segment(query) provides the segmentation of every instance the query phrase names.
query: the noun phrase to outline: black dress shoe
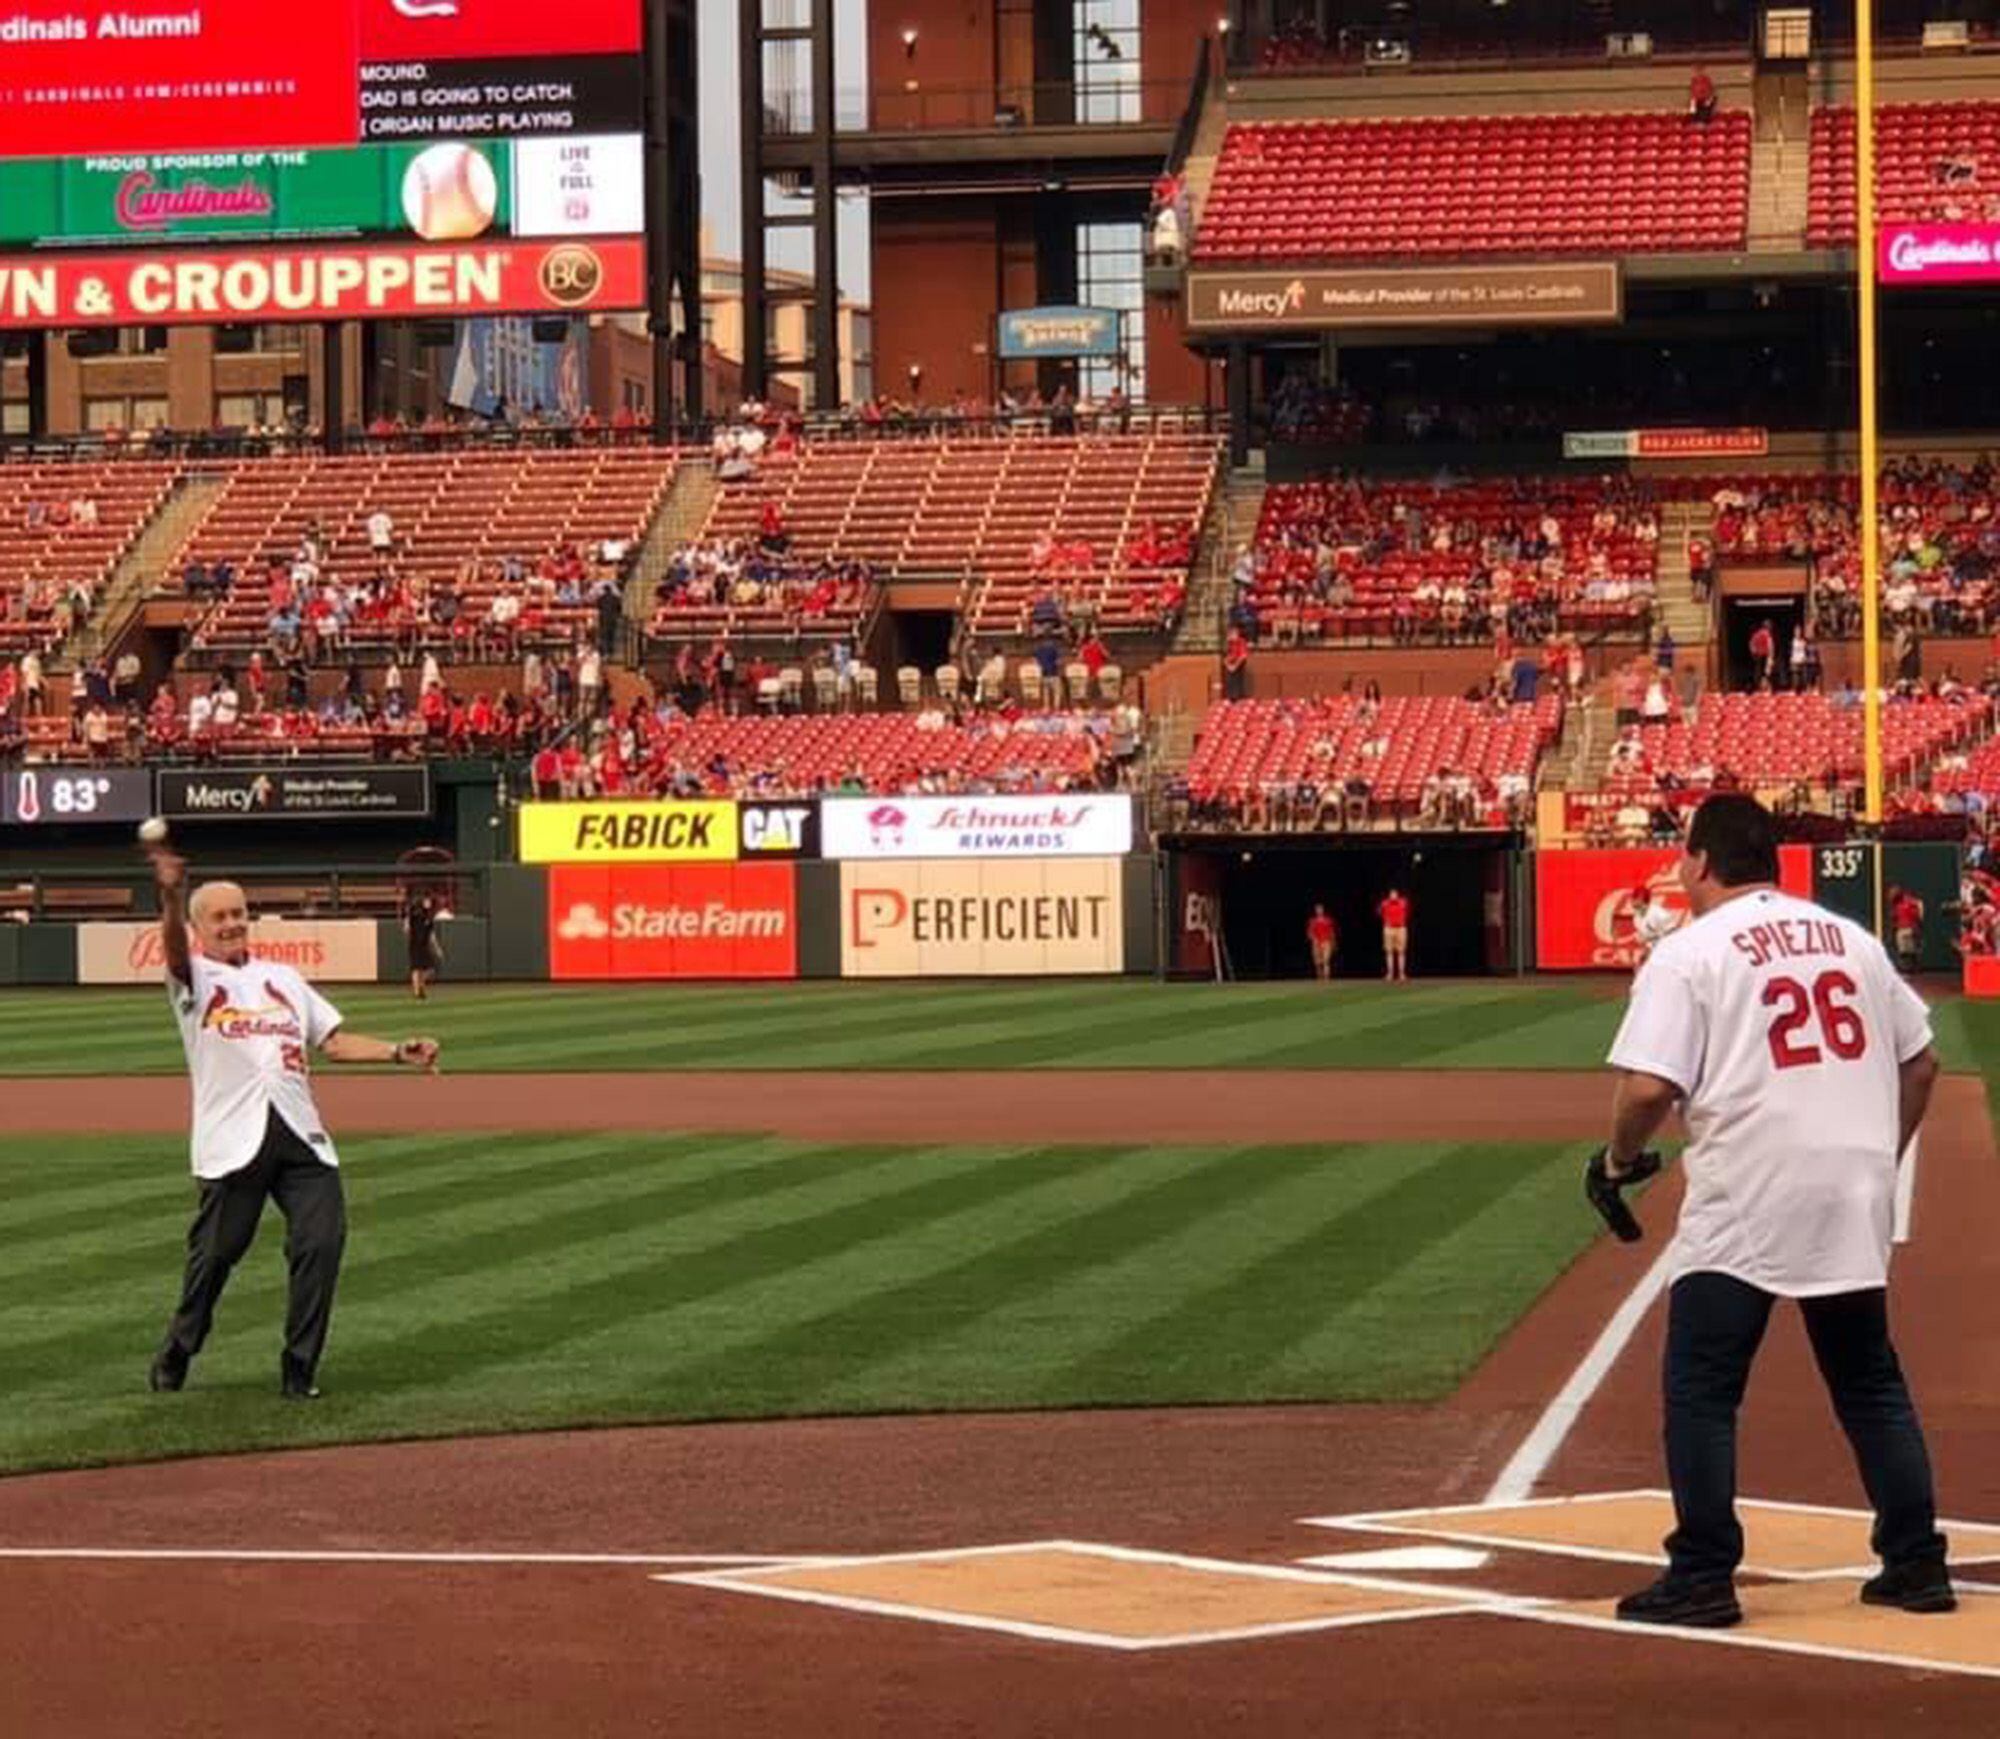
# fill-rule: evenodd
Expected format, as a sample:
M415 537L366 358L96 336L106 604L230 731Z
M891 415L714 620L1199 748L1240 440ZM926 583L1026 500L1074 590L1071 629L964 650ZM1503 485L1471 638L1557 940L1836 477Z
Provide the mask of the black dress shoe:
M1954 1611L1958 1604L1943 1559L1916 1561L1888 1568L1864 1584L1860 1596L1863 1603L1897 1608L1910 1613L1942 1613Z
M287 1356L281 1362L281 1392L284 1398L295 1400L317 1400L321 1393L315 1383L312 1373Z
M1667 1574L1648 1587L1618 1601L1617 1618L1624 1622L1694 1628L1729 1628L1741 1623L1743 1614L1730 1578L1696 1579Z
M149 1388L155 1392L177 1392L183 1389L189 1366L188 1358L176 1348L168 1348L157 1355L149 1370Z

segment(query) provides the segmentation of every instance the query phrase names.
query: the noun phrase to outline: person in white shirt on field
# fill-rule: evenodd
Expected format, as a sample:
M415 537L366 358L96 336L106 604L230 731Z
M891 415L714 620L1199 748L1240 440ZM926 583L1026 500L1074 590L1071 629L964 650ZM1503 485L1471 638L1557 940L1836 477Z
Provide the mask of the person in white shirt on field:
M208 882L186 899L186 863L161 844L149 848L159 894L167 989L187 1058L193 1093L192 1166L199 1189L181 1296L148 1378L154 1391L179 1391L204 1342L229 1275L254 1238L267 1196L275 1198L287 1224L289 1298L279 1386L287 1398L317 1398L316 1373L326 1338L345 1238L344 1200L335 1149L313 1102L307 1056L314 1049L333 1062L391 1062L435 1071L439 1043L425 1036L390 1042L345 1031L339 1012L291 967L252 959L248 908L241 888L228 882Z
M1862 1587L1862 1601L1921 1613L1954 1607L1924 1436L1888 1333L1886 1291L1898 1165L1926 1112L1938 1070L1928 1013L1870 931L1779 889L1775 823L1752 797L1723 793L1707 800L1692 819L1679 871L1693 918L1658 944L1636 982L1609 1060L1619 1072L1611 1142L1592 1164L1613 1185L1630 1173L1678 1100L1687 1120L1686 1191L1673 1244L1664 1387L1666 1455L1677 1525L1666 1541L1667 1574L1618 1605L1621 1620L1719 1629L1741 1621L1733 1580L1744 1546L1735 1512L1736 1420L1750 1369L1776 1300L1794 1298L1877 1518L1873 1539L1885 1570Z

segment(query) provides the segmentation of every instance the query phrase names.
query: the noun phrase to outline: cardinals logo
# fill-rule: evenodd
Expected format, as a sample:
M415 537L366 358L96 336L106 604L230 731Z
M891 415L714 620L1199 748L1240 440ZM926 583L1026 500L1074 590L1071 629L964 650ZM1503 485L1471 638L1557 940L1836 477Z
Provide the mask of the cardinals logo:
M296 1042L302 1037L296 1011L266 983L264 990L274 998L274 1005L251 1009L238 1008L230 1004L227 987L218 986L203 1010L200 1026L225 1040L234 1041L263 1037L273 1037Z

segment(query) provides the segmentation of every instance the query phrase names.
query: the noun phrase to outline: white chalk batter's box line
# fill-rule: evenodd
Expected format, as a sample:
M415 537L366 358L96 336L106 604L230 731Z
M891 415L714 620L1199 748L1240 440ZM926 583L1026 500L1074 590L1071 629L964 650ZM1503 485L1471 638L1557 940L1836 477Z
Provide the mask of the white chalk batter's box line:
M1560 1557L1660 1567L1664 1552L1630 1552L1614 1548L1529 1539L1467 1528L1410 1525L1406 1518L1507 1513L1528 1509L1556 1509L1648 1498L1671 1505L1671 1493L1657 1488L1638 1489L1494 1502L1423 1506L1400 1510L1300 1518L1300 1526L1446 1541ZM1806 1571L1778 1569L1745 1561L1741 1573L1777 1581L1806 1582L1865 1578L1876 1573L1881 1564L1872 1558L1862 1563ZM1739 1496L1739 1506L1859 1521L1868 1520L1868 1512L1834 1506ZM1954 1568L1968 1568L2000 1563L2000 1553L1954 1555L1950 1558ZM1949 1536L1953 1529L1990 1531L1995 1524L1942 1519L1936 1525Z
M763 1574L828 1567L855 1568L1054 1552L1320 1586L1333 1586L1443 1603L1386 1612L1334 1615L1201 1631L1134 1637L750 1580L744 1569L655 1575L660 1582L717 1589L939 1625L1126 1652L1201 1645L1384 1624L1417 1619L1512 1612L1539 1604L1535 1598L1360 1575L1340 1574L1061 1539L762 1565Z

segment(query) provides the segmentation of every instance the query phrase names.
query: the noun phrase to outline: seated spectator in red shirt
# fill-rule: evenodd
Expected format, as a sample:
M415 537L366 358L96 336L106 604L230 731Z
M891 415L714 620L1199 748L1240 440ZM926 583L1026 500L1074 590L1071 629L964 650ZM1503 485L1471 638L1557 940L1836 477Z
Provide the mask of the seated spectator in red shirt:
M1697 67L1690 81L1688 99L1688 117L1698 123L1705 124L1712 120L1716 112L1718 99L1716 87L1705 67Z
M1093 631L1078 649L1077 658L1086 668L1094 685L1100 672L1109 661L1109 652L1100 636Z
M789 549L791 541L786 529L782 512L776 501L767 499L761 507L759 545L767 554L783 554Z

